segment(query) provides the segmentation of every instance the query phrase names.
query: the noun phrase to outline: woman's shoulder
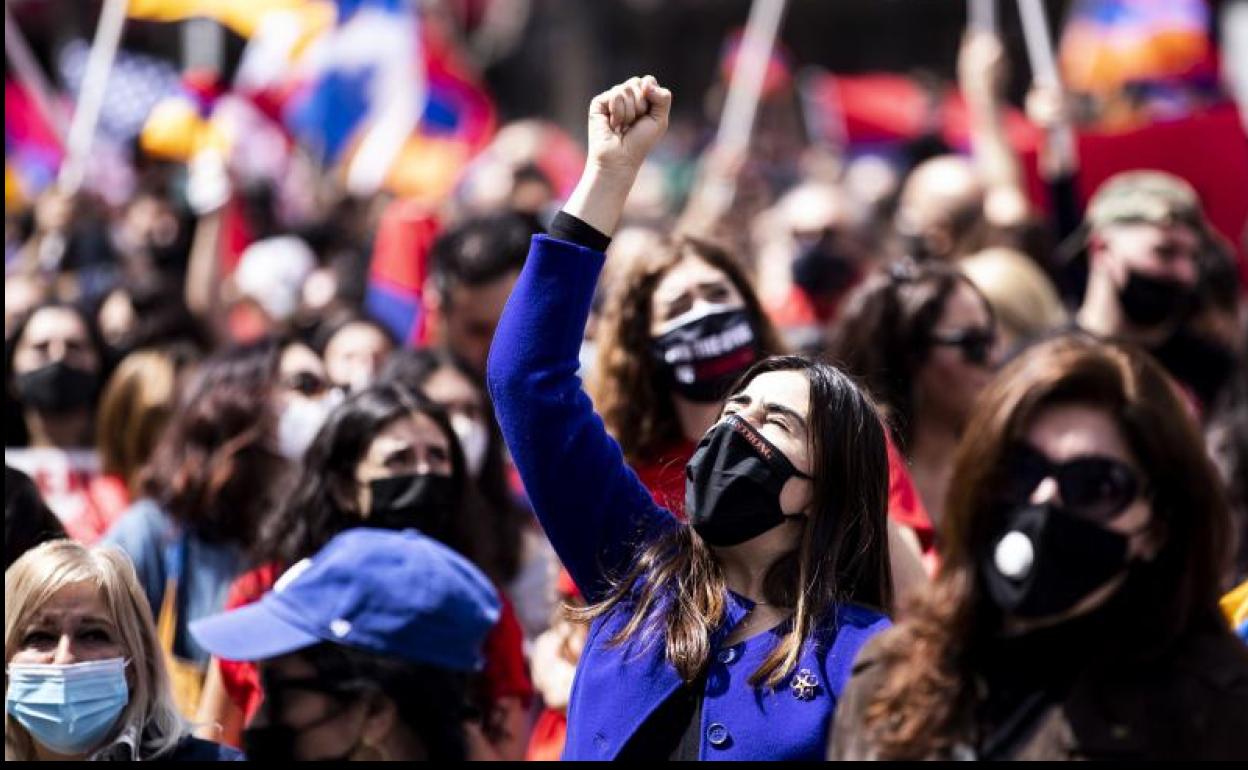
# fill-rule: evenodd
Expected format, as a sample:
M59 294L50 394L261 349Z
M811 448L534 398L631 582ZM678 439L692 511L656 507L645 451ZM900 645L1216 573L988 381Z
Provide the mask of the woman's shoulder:
M1207 702L1221 701L1234 702L1248 714L1248 647L1229 631L1218 629L1201 631L1190 634L1177 646L1167 665L1156 666L1150 679L1158 689L1167 690L1180 689L1200 691ZM1244 724L1248 727L1248 715Z
M852 603L838 603L825 612L815 630L816 636L825 642L848 636L864 640L872 638L892 626L890 618L880 611L863 605Z
M159 548L171 538L175 528L171 518L157 502L148 498L142 498L131 504L112 525L102 538L102 544L119 546L134 558L138 558L143 550Z

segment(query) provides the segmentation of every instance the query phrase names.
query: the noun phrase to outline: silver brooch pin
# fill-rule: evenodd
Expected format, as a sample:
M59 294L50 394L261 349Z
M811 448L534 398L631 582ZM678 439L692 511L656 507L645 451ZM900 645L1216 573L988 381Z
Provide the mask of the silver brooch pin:
M819 685L818 678L808 669L801 669L793 677L790 687L793 694L798 700L809 701L814 699Z

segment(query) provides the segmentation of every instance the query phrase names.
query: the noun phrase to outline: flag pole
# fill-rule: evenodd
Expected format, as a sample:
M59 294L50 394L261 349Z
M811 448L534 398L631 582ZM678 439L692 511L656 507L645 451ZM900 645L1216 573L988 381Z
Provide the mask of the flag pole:
M128 0L104 0L97 29L88 58L83 82L69 128L65 159L58 177L58 187L69 193L77 191L83 183L86 161L91 149L109 78L118 48L125 21Z
M712 150L722 157L737 157L744 154L748 147L770 59L786 7L786 0L754 0L749 15ZM730 206L735 195L736 180L729 174L715 174L706 179L701 193L705 198L708 211L723 212Z
M1033 79L1038 85L1061 92L1062 84L1053 50L1052 41L1047 18L1040 0L1017 0ZM1069 122L1063 122L1051 131L1049 138L1056 156L1064 168L1073 168L1076 160L1075 136Z

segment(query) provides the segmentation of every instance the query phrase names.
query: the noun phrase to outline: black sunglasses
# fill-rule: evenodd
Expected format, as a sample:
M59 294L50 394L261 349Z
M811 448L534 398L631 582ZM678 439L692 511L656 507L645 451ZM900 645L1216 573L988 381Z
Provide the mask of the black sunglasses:
M313 398L321 396L331 385L326 378L309 371L301 371L288 376L284 381L284 386L307 397Z
M929 338L932 345L956 347L960 350L966 362L978 366L983 366L988 363L997 339L995 331L991 328L977 327L971 327L946 334L938 335L934 334Z
M1082 455L1060 463L1054 463L1042 453L1029 446L1017 446L1010 452L1001 493L1006 503L1023 505L1045 479L1051 478L1056 481L1062 505L1076 515L1102 523L1112 520L1140 496L1144 488L1138 473L1129 464L1114 458L1098 455Z

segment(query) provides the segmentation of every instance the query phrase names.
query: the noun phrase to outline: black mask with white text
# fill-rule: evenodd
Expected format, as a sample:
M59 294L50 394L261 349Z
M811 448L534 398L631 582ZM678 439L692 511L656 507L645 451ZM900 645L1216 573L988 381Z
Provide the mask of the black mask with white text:
M710 545L723 547L738 545L777 527L791 516L781 509L780 492L791 477L811 478L796 469L784 454L744 420L734 415L727 418L709 431L699 444L686 469L686 512L695 531Z
M759 358L757 334L746 308L740 307L703 313L691 313L689 319L652 340L652 353L656 364L677 393L689 400L698 403L713 403L721 399L739 376Z

